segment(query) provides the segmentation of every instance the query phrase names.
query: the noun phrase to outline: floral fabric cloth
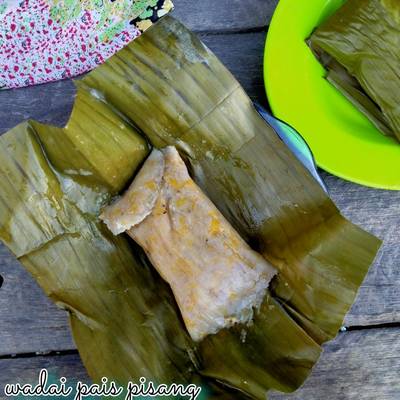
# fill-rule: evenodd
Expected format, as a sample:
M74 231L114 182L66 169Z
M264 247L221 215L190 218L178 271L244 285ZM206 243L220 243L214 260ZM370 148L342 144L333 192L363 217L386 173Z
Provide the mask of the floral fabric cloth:
M171 0L6 0L0 0L0 88L12 88L31 85L73 77L93 69L97 65L102 63L136 37L173 8Z

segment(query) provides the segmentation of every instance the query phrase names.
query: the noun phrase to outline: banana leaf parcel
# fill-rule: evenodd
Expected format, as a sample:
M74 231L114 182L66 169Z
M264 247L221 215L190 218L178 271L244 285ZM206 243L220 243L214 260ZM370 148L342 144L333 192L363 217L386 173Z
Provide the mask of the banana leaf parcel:
M327 79L351 101L370 119L383 134L400 139L400 48L399 44L400 30L400 3L396 0L348 0L337 12L317 29L310 38L311 47L327 70Z
M77 83L77 96L71 117L65 129L29 121L18 126L0 138L0 236L55 303L69 312L73 335L84 364L95 382L106 376L122 383L144 376L160 383L181 382L202 384L208 398L243 398L265 399L270 389L291 393L302 384L319 358L322 344L336 335L380 246L379 240L352 224L343 217L318 183L278 138L273 129L262 119L237 81L196 36L171 17L165 17L142 36ZM193 342L186 329L171 290L156 272L142 250L126 237L113 235L99 219L100 210L127 187L153 147L162 148L170 145L176 147L195 181L242 237L279 271L251 325L235 325L208 336L200 342Z

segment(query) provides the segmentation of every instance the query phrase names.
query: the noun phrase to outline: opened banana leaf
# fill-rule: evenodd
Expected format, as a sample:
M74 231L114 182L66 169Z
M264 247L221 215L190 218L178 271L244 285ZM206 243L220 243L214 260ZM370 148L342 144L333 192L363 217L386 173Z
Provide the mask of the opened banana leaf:
M333 84L369 118L383 134L396 137L400 141L400 48L399 44L400 30L400 3L396 0L348 0L335 14L318 28L310 38L311 46L317 56L328 71L327 79Z
M70 312L72 331L84 364L95 381L105 375L122 383L144 376L158 382L199 382L208 387L208 398L239 398L243 395L264 400L269 389L291 392L303 383L320 355L322 343L335 336L380 245L377 239L345 220L320 186L259 115L239 84L221 63L190 31L170 17L166 17L142 36L76 84L78 92L71 119L65 128L46 126L33 121L22 124L0 138L0 237L37 280L44 290L57 304ZM161 148L171 144L177 148L189 167L192 177L246 241L279 271L251 326L237 325L194 343L188 334L171 290L157 274L142 251L125 237L114 237L98 218L101 209L125 189L148 154L151 146ZM242 394L232 394L231 389L239 390Z

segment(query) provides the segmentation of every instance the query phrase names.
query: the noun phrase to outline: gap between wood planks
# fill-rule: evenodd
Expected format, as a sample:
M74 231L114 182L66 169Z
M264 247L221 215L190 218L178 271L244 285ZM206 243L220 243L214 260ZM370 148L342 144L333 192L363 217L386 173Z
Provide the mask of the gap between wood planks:
M54 357L72 355L79 355L78 349L71 349L69 350L55 350L43 352L33 352L21 353L5 355L0 355L0 360L7 360L28 358L43 357ZM334 340L338 339L340 335L344 335L351 332L360 331L370 331L378 329L388 329L386 330L395 329L400 329L400 322L396 323L388 323L377 325L364 326L360 326L344 327L343 330L339 331L336 339ZM332 342L332 341L326 343L326 345Z
M343 327L341 332L343 333L347 332L358 331L376 329L389 329L400 328L400 322L395 322L391 323L385 323L373 325L363 325L357 326Z
M220 29L222 30L212 30L196 31L196 34L200 36L209 36L230 35L242 34L257 33L267 33L269 26L263 26L265 27L245 28L234 28L226 30Z
M15 359L29 358L40 357L51 357L58 356L75 355L79 355L79 354L78 350L56 350L58 351L38 352L33 352L16 354L6 355L2 355L0 356L0 360Z

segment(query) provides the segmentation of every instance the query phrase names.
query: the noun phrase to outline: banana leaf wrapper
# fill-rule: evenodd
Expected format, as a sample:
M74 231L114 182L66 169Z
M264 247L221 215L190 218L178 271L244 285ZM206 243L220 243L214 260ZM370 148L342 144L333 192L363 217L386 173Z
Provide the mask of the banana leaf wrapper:
M327 79L353 103L360 111L368 117L383 134L400 139L400 48L399 44L400 30L400 3L395 0L349 0L330 18L319 27L310 38L311 47L327 71Z
M76 84L78 91L71 119L65 128L46 126L33 121L23 123L0 138L0 236L56 304L69 311L73 335L87 370L96 382L104 375L122 383L144 376L160 383L196 382L205 387L208 398L265 398L269 389L292 392L303 383L318 359L322 343L335 336L380 245L377 239L345 220L320 186L259 115L239 84L214 55L186 28L170 17L165 17L142 36ZM150 151L149 143L154 147L176 146L186 161L195 180L244 238L280 271L252 326L236 326L208 337L200 343L193 343L187 333L170 289L155 272L142 251L125 237L114 237L98 219L100 209L125 188ZM229 388L241 391L233 395Z

